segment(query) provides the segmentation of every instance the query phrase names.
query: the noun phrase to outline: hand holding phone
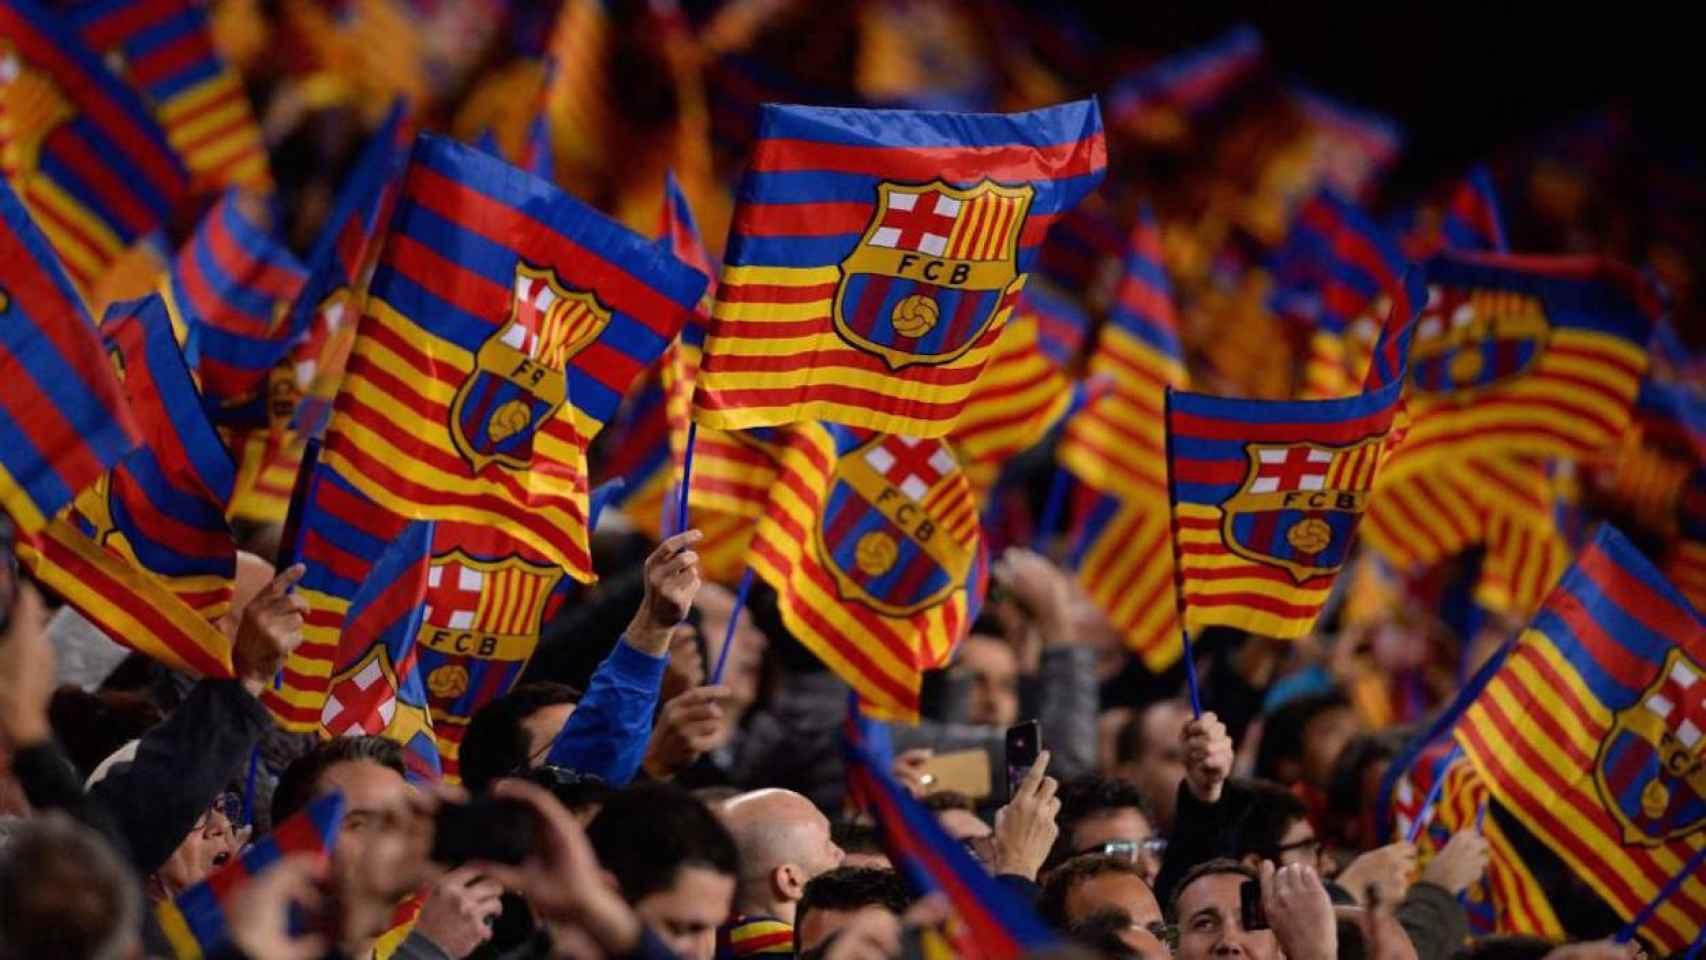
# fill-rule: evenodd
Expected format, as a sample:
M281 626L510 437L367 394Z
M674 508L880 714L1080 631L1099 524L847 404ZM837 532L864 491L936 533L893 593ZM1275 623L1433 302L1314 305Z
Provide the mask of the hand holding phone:
M493 797L480 797L466 803L444 802L437 811L430 860L451 867L472 861L480 861L519 866L535 846L535 814L529 805L516 799Z
M1011 801L1014 791L1035 762L1042 749L1040 724L1039 720L1029 720L1014 725L1007 730L1005 740L1006 800Z

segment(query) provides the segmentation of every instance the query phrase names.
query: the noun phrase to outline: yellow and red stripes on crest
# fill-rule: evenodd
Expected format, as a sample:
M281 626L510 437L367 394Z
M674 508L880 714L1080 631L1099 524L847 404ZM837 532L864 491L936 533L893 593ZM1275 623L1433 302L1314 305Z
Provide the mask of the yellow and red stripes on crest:
M521 635L537 631L542 621L544 606L550 594L550 580L536 573L511 567L484 572L485 580L470 629L482 632L507 635Z
M1326 489L1353 492L1367 491L1372 488L1380 458L1381 443L1360 444L1351 450L1337 452L1330 463L1325 481Z
M962 203L943 255L948 260L999 261L1010 257L1017 238L1015 226L1029 202L1026 198L985 193Z

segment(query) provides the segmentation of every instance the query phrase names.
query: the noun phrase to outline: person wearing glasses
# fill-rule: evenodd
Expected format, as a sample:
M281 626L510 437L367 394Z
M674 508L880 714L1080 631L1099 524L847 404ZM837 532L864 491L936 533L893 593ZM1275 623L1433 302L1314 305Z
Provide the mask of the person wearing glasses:
M242 800L236 793L227 792L218 796L169 858L149 880L145 891L151 902L171 897L206 879L240 853L247 836Z

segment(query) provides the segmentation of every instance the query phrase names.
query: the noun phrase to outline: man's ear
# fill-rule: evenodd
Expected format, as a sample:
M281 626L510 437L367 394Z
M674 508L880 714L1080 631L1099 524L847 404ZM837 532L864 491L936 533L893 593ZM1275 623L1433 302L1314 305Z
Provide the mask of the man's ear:
M802 898L805 884L804 872L796 865L791 863L785 863L776 867L771 874L772 884L779 899L789 902L797 901Z

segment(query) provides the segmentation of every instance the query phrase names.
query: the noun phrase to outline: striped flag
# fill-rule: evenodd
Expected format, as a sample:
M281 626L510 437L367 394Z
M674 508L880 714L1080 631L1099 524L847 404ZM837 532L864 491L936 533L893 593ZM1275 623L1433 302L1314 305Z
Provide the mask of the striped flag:
M662 353L704 288L704 276L545 183L472 148L424 135L416 144L326 437L323 460L374 501L402 515L501 527L578 579L593 579L587 544L586 446L612 415L633 380Z
M1096 185L1105 166L1106 147L1093 100L1023 114L996 116L765 106L756 154L743 182L695 397L695 418L702 424L729 430L819 419L922 437L944 436L965 404L1009 315L1048 226Z
M145 97L168 141L192 176L192 186L209 192L235 186L254 191L270 191L273 185L264 142L238 71L224 61L214 45L208 8L196 0L97 0L71 8L71 17L81 39Z
M1484 163L1470 169L1436 208L1422 207L1412 209L1394 223L1406 255L1421 261L1447 249L1505 253L1508 248L1491 171Z
M139 433L99 337L78 294L43 235L11 188L0 182L0 504L22 534L31 536L137 444Z
M1163 491L1127 498L1083 488L1085 502L1075 511L1072 522L1074 534L1066 556L1092 602L1125 637L1126 645L1154 672L1165 670L1182 655L1174 590L1176 577L1168 505Z
M878 434L838 425L802 424L792 428L778 458L778 474L752 540L749 561L756 575L776 589L783 622L794 636L856 690L869 713L901 719L916 718L923 670L942 667L977 615L987 578L987 557L982 544L975 499L949 448L942 441Z
M231 677L230 638L215 622L229 611L235 574L236 546L224 516L234 481L234 465L204 411L164 307L158 295L113 307L101 330L144 442L75 500L69 512L52 520L34 545L21 545L20 556L36 576L113 639L183 672L210 677Z
M196 960L215 953L230 942L229 922L226 911L237 892L249 881L286 855L309 854L322 861L329 857L342 824L346 803L341 791L318 798L246 850L236 860L174 898L160 901L154 908L158 922L177 960Z
M1014 318L1008 322L996 343L988 363L948 438L977 496L981 501L992 490L1005 463L1041 442L1074 406L1074 385L1066 371L1043 350L1037 317L1022 294Z
M1190 120L1211 111L1265 66L1265 50L1261 34L1249 25L1238 25L1207 43L1149 65L1135 73L1114 83L1105 96L1109 125L1130 130L1152 141L1175 142L1188 132Z
M59 13L30 0L0 1L0 170L37 222L77 288L87 295L102 272L122 256L127 248L154 230L172 226L188 190L188 176L138 94L112 75L94 52L86 47Z

